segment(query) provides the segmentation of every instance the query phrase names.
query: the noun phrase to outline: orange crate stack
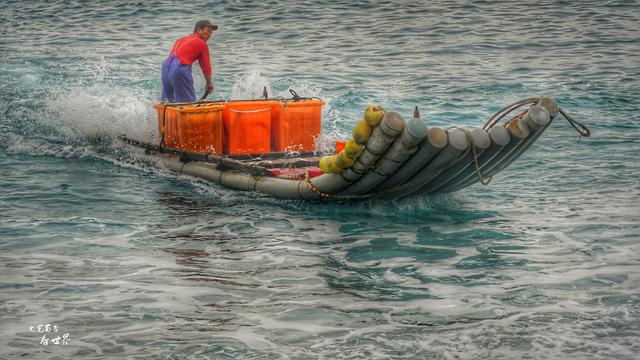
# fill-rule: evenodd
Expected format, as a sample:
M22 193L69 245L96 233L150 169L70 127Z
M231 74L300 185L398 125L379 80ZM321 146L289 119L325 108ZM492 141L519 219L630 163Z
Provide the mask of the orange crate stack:
M155 104L158 114L158 126L160 133L164 138L164 146L172 148L201 153L228 154L261 154L271 152L302 151L315 151L315 140L320 135L321 121L321 109L324 104L323 100L312 100L285 101L265 100L220 102L189 105L173 105Z

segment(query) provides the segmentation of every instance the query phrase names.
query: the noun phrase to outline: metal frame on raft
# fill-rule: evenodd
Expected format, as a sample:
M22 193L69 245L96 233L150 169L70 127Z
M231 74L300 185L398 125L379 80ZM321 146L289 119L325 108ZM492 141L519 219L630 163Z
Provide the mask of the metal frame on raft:
M354 158L346 158L341 153L343 168L333 165L327 173L314 177L305 172L303 180L276 176L262 165L228 157L187 152L128 141L134 145L145 147L147 151L160 153L158 160L165 166L174 171L208 180L234 189L264 193L279 199L349 201L404 198L421 194L436 194L456 191L478 182L487 185L493 176L513 162L535 142L558 114L562 114L582 136L589 137L590 133L586 126L576 121L560 108L552 98L540 96L518 101L504 108L491 117L483 127L472 130L456 127L444 129L436 127L428 128L416 112L413 119L406 121L398 112L387 112L369 129L370 136L356 139L364 146ZM502 125L498 125L499 121L517 109L531 103L530 107Z

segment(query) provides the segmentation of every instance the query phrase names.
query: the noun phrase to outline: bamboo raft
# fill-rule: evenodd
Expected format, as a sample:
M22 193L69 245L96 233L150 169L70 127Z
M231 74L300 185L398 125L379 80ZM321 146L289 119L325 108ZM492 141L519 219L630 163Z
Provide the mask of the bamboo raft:
M398 112L386 112L370 125L369 134L363 138L354 128L354 139L359 142L355 151L348 147L337 154L323 154L313 151L303 151L292 156L282 152L236 155L218 155L147 144L125 139L129 143L142 148L170 170L210 181L233 189L263 193L278 199L300 200L353 201L376 199L397 199L423 195L431 195L454 192L478 183L487 185L493 176L507 167L526 151L542 134L560 113L586 138L590 135L588 128L573 119L550 98L541 96L521 100L504 108L490 118L482 128L470 129L459 127L441 128L428 126L420 119L416 109L413 118L407 121ZM498 123L509 114L525 106L529 106L503 124Z

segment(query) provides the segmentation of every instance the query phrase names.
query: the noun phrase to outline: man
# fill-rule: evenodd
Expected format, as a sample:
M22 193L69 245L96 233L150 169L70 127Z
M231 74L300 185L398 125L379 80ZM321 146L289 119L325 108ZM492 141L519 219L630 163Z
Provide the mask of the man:
M217 30L218 26L213 24L208 20L201 20L196 23L193 34L180 38L176 41L168 57L162 64L162 99L171 102L192 102L196 100L196 96L193 84L192 71L192 65L197 59L206 81L206 92L209 93L215 88L212 81L212 73L210 61L209 49L207 43L214 30Z

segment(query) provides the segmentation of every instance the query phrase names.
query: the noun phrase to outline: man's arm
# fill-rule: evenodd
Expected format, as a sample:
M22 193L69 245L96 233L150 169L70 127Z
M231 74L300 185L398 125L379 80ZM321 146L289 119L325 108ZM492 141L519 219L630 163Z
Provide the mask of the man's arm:
M206 82L206 91L210 93L214 90L214 87L212 79L212 69L210 61L209 49L206 43L202 42L203 46L201 49L198 59L199 64L205 78Z
M211 75L209 76L205 76L206 82L206 89L207 93L210 93L214 91L214 86L212 81L212 77Z

